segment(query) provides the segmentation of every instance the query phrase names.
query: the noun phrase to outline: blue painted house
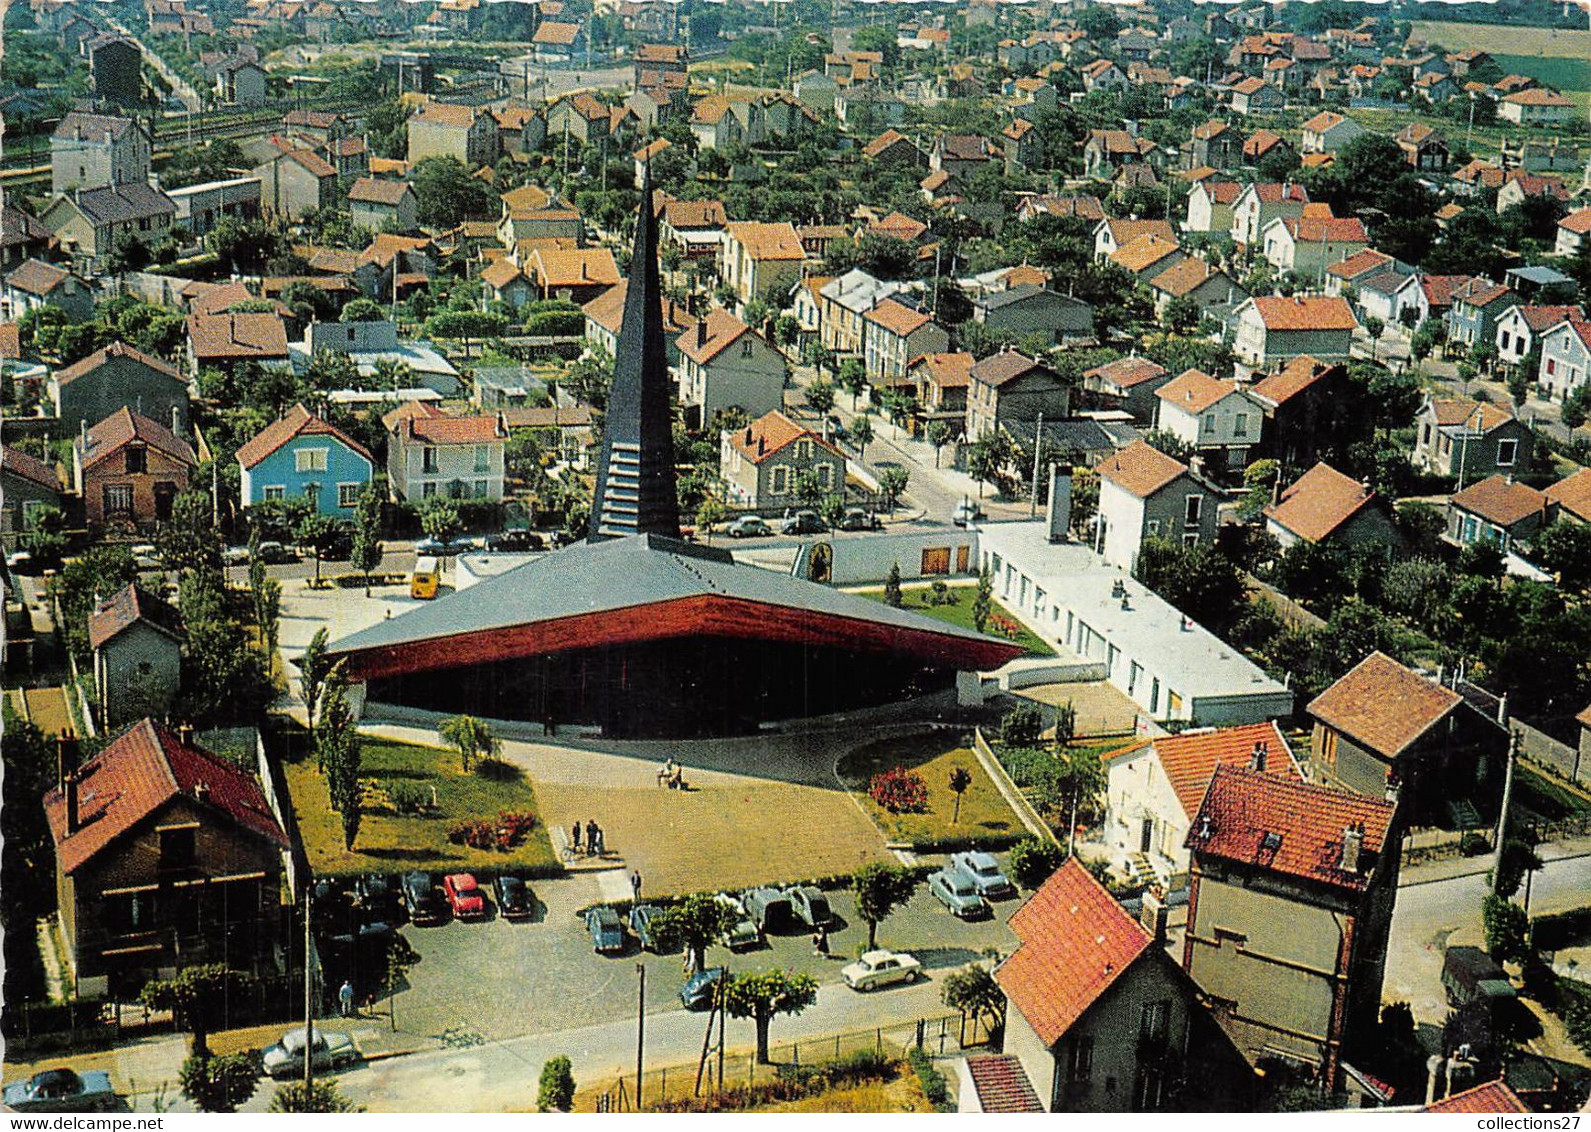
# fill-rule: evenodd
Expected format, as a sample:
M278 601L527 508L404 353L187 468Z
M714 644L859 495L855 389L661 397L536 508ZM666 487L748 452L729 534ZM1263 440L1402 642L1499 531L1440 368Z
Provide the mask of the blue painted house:
M300 403L236 451L241 471L241 499L244 506L305 495L315 499L318 512L351 519L359 496L372 481L374 462L368 450L310 412Z

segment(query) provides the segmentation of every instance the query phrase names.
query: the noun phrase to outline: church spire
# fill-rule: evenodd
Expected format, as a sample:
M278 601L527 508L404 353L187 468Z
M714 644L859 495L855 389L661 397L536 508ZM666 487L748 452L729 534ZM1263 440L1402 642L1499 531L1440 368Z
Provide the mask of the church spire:
M614 377L611 388L588 537L590 541L635 534L656 534L679 539L680 530L675 478L670 385L665 348L656 226L650 169L646 170L621 327L617 342Z

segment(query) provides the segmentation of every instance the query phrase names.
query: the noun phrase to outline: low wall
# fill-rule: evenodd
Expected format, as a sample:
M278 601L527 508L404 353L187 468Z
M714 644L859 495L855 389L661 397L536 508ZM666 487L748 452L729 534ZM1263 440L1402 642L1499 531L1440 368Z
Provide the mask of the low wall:
M1106 679L1105 665L1101 662L1082 660L1068 661L1059 659L1054 661L1010 666L997 672L998 686L1006 690L1012 690L1046 684L1099 682Z
M1591 788L1591 760L1578 749L1563 743L1527 723L1515 719L1510 721L1510 728L1520 735L1523 753L1527 758L1566 780Z
M974 728L974 751L985 772L1024 825L1035 837L1060 847L1061 844L1053 831L1040 817L1006 772L983 735L981 728Z

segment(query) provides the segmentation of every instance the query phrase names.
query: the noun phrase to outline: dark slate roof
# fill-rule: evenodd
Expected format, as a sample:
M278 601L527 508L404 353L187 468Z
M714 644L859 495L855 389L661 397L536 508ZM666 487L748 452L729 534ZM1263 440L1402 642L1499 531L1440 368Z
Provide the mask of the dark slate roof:
M1087 304L1080 300L1054 292L1050 292L1035 284L1025 283L979 297L974 301L975 305L988 310L1000 309L1031 298L1036 295L1046 294L1064 305L1086 307Z
M1048 451L1107 452L1124 446L1137 438L1136 429L1130 438L1121 442L1099 422L1091 419L1064 419L1057 421L1045 421L1043 428L1043 442ZM1026 450L1031 451L1037 426L1035 422L1007 421L1000 426L1015 442Z
M334 642L330 652L338 655L594 613L618 611L644 605L708 594L989 643L990 639L982 634L802 579L735 562L724 552L650 534L618 539L575 544L449 594Z
M175 205L163 191L143 183L130 183L124 185L78 193L74 198L76 206L95 225L119 223L166 214L175 214Z

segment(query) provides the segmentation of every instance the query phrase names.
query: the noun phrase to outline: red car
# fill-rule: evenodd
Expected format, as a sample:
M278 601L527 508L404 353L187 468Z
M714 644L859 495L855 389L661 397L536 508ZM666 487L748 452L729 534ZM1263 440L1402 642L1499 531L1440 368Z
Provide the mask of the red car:
M454 916L461 919L485 917L486 913L486 905L484 897L473 875L466 873L446 875L441 884Z

